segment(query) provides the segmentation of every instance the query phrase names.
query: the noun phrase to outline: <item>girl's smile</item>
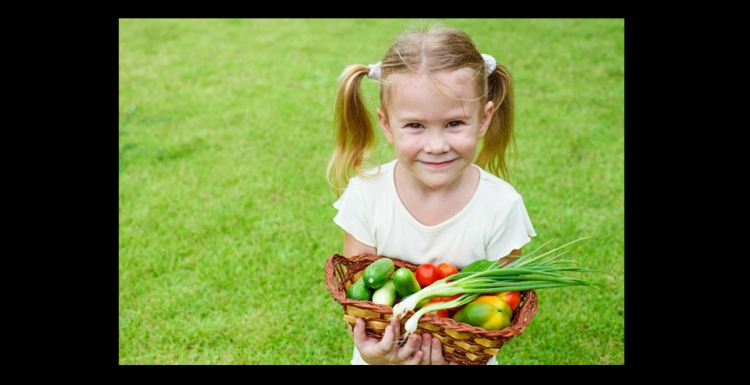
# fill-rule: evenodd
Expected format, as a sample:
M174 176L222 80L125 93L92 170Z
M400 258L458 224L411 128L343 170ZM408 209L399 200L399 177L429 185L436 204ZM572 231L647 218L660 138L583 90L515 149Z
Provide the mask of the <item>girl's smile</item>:
M442 167L446 167L452 163L454 162L451 160L450 160L446 162L441 162L437 163L433 162L421 162L423 163L430 167L434 167L438 168Z
M437 162L421 162L424 164L428 167L437 168L442 168L447 167L453 163L454 162L452 159L451 161Z

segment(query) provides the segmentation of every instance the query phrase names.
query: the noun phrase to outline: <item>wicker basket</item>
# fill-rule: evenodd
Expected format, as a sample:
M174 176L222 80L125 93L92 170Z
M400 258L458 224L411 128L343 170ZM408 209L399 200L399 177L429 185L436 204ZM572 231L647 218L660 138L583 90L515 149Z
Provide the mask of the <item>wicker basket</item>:
M429 313L423 316L419 321L416 333L428 332L442 341L443 355L446 360L463 365L484 365L492 357L497 355L503 344L524 331L537 311L538 298L535 290L521 291L521 301L513 316L512 325L501 330L490 331ZM364 318L366 322L366 334L370 337L381 339L385 329L389 323L393 310L391 306L376 304L370 301L357 301L346 297L347 288L364 272L365 267L384 256L363 255L347 258L335 253L326 260L325 270L327 287L333 297L344 309L343 320L354 326L357 318ZM416 272L418 265L392 258L396 269L404 267ZM404 323L415 313L411 310L401 321L401 336L405 331Z

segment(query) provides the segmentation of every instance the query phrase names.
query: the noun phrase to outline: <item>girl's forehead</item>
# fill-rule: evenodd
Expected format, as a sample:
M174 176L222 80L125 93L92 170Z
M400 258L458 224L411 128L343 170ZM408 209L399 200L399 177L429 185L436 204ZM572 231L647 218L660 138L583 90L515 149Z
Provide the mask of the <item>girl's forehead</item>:
M424 92L434 92L445 96L451 98L472 99L476 97L475 87L476 85L472 70L467 68L454 70L437 72L430 75L423 73L399 73L388 76L387 81L391 88L391 92L401 93Z

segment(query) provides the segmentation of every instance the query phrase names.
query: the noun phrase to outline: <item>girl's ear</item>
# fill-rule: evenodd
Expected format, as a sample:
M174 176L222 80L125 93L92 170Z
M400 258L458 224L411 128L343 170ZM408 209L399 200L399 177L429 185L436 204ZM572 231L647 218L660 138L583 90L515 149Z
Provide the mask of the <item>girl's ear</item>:
M482 138L486 133L494 111L494 104L492 101L488 101L484 107L484 115L480 122L480 126L478 136L478 138Z
M377 114L380 127L384 134L387 140L390 144L394 144L392 133L391 135L389 123L384 113L381 109L382 108L377 108Z

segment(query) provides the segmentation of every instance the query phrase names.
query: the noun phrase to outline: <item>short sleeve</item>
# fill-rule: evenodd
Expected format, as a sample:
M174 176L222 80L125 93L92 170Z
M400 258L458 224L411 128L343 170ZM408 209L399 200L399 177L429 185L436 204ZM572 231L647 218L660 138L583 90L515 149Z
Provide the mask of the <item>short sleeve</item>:
M507 256L513 249L519 249L530 241L531 237L536 235L536 234L525 206L521 195L516 195L505 212L506 215L500 217L496 223L492 238L487 248L487 255L489 260L495 260Z
M357 178L352 178L343 194L340 197L333 205L338 211L333 220L339 226L363 244L373 247L377 247L372 229L372 219L369 211L371 206L367 201L359 186Z

